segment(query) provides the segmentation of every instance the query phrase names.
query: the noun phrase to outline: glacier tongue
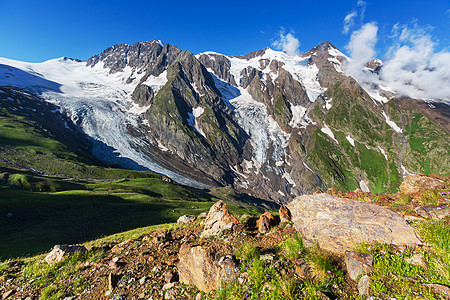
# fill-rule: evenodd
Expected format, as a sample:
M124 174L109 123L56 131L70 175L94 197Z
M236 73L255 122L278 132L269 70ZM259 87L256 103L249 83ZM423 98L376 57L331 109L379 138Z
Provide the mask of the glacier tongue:
M15 86L38 94L45 100L60 106L62 111L71 117L74 122L80 125L84 132L93 139L93 146L92 153L98 158L108 164L116 164L126 168L137 170L150 170L167 176L179 183L200 188L206 188L204 184L178 174L160 166L146 154L138 150L142 146L149 146L146 141L132 136L128 131L127 126L138 128L139 115L144 112L147 108L137 108L130 96L143 74L131 83L127 84L126 80L134 73L129 66L125 67L123 72L110 74L108 69L103 67L103 63L99 63L92 67L87 67L84 63L62 58L39 63L28 63L0 58L0 64L5 64L0 69L0 77L3 85ZM166 72L157 77L148 79L148 83L154 86L161 86L166 78Z

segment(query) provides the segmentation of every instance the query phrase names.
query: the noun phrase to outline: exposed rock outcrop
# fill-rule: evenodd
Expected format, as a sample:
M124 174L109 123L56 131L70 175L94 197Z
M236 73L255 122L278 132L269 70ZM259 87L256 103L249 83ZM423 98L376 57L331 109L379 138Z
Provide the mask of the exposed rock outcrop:
M265 213L261 215L259 219L257 220L256 224L260 233L267 233L275 224L275 219L273 215L269 212L265 212Z
M205 224L204 229L201 236L203 237L212 235L216 235L223 231L232 229L233 225L238 224L239 220L230 213L227 208L225 203L220 200L213 205L210 210L205 220Z
M215 257L215 253L208 248L201 246L191 246L187 244L183 244L180 249L179 254L179 258L178 269L180 282L187 284L192 284L204 292L208 292L213 289L217 289L223 281L224 282L229 281L237 278L239 274L239 269L231 256L223 256L218 259Z
M318 194L316 195L306 195L295 198L292 202L287 205L292 215L292 219L294 226L304 237L307 241L317 242L320 247L333 252L342 253L357 246L361 243L384 243L398 245L407 245L422 244L415 229L408 224L401 216L387 209L374 204L342 198L335 197L325 194Z
M75 252L80 251L84 252L87 249L83 246L75 245L66 245L62 244L64 245L55 245L52 249L50 253L45 257L45 261L49 264L53 264L58 262L69 256L73 255Z
M403 179L403 181L400 186L400 190L402 193L409 194L416 193L428 189L443 189L445 186L444 181L439 179L430 177L423 175L409 175Z
M356 252L346 251L344 256L348 274L351 279L356 281L360 275L364 273L369 274L373 269L373 256L370 254L360 253Z

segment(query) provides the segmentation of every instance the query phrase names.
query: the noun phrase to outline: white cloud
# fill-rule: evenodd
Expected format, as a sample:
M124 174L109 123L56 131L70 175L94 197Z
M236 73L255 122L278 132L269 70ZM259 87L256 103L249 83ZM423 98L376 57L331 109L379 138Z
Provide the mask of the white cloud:
M389 88L399 93L413 98L438 99L446 100L450 101L450 52L443 51L439 52L435 52L435 43L429 33L431 27L420 27L415 24L412 29L406 26L402 26L397 35L398 41L389 51L389 57L383 65L380 74L381 79L386 82Z
M365 68L366 63L376 55L375 49L378 28L375 23L367 23L358 30L353 32L347 47L350 53L351 60L344 67L344 71L366 87L381 84L397 94L419 99L438 99L450 102L450 52L444 50L440 52L435 52L435 43L430 34L432 27L421 27L414 23L411 29L405 25L394 24L391 37L395 42L391 46L379 74L373 73Z
M343 28L342 33L344 34L348 34L350 28L354 26L354 19L357 15L357 13L353 11L353 12L348 13L344 19L343 24Z
M354 27L355 23L355 19L359 14L360 18L360 22L362 22L364 18L367 5L367 3L366 2L362 0L358 0L354 9L346 15L343 22L343 26L342 33L346 35L352 27Z
M373 73L365 72L365 66L368 61L375 57L376 53L374 47L377 41L377 36L378 26L374 23L366 23L362 28L358 30L353 32L351 36L350 41L346 47L350 51L351 60L344 65L344 71L348 74L354 77L358 80L363 81L374 80L366 77L373 77Z
M285 35L284 33L284 29L281 29L279 33L279 39L273 42L272 45L275 48L283 51L292 56L300 54L299 53L299 51L300 43L298 39L293 36L294 32L289 33Z

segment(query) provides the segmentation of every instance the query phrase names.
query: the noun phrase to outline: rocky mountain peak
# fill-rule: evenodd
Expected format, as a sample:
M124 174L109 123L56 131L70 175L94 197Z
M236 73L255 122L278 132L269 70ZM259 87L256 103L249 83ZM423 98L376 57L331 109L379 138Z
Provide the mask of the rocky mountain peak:
M164 46L160 40L151 40L144 42L138 42L132 45L124 44L117 44L108 48L101 53L93 56L86 61L86 65L93 67L100 62L104 62L104 68L110 68L110 73L115 73L119 71L123 71L127 65L133 69L139 69L144 68L148 65L156 61L159 55L163 50L163 48L167 48L169 45Z

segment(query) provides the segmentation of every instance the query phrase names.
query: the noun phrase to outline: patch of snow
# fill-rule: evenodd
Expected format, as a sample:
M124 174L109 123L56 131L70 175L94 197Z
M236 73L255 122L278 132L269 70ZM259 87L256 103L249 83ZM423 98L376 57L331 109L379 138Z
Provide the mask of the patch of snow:
M335 139L335 138L333 133L329 127L324 123L324 127L322 128L321 129L322 132L326 134L338 144L340 143Z
M292 178L289 173L285 172L282 177L283 178L291 185L294 187L296 186L295 182Z
M154 92L155 96L159 91L167 82L168 81L167 76L167 70L164 70L160 75L156 76L151 75L142 83L144 84L150 87L151 87Z
M282 191L278 190L278 192L281 196L285 197L285 195Z
M401 164L402 173L403 177L405 177L411 175L413 174L411 173L405 168L403 164Z
M378 147L379 149L384 156L386 160L387 162L388 160L388 158L386 153L384 149L379 146Z
M352 139L348 134L346 137L346 138L350 144L354 147L355 146L354 141L353 137Z
M361 180L359 183L360 189L364 192L370 192L370 189L367 184L364 180Z
M291 121L290 121L289 125L294 128L306 128L309 122L309 119L306 114L308 110L304 107L300 105L291 105L291 111L293 116Z
M390 100L385 97L381 95L378 89L375 89L370 86L369 86L366 84L361 84L361 85L371 98L381 103L386 103Z
M234 87L219 79L213 75L217 87L223 95L222 100L234 110L238 123L246 132L250 136L250 140L253 150L253 156L257 162L262 165L269 159L267 150L272 149L272 156L269 158L275 161L283 161L286 154L285 148L288 146L290 135L283 131L275 120L267 112L265 104L259 102L253 99L246 89Z
M158 140L157 141L158 148L164 152L170 151L169 150L169 148L165 147L164 144L160 143L162 142Z
M385 118L386 121L389 126L395 131L399 133L402 133L402 130L395 122L391 121L384 111L382 113Z
M284 161L277 161L276 160L275 165L279 167L283 165L284 163Z
M324 101L326 102L325 106L327 110L331 109L332 105L332 98L330 98Z
M303 163L303 164L307 169L313 173L315 172L304 162Z

